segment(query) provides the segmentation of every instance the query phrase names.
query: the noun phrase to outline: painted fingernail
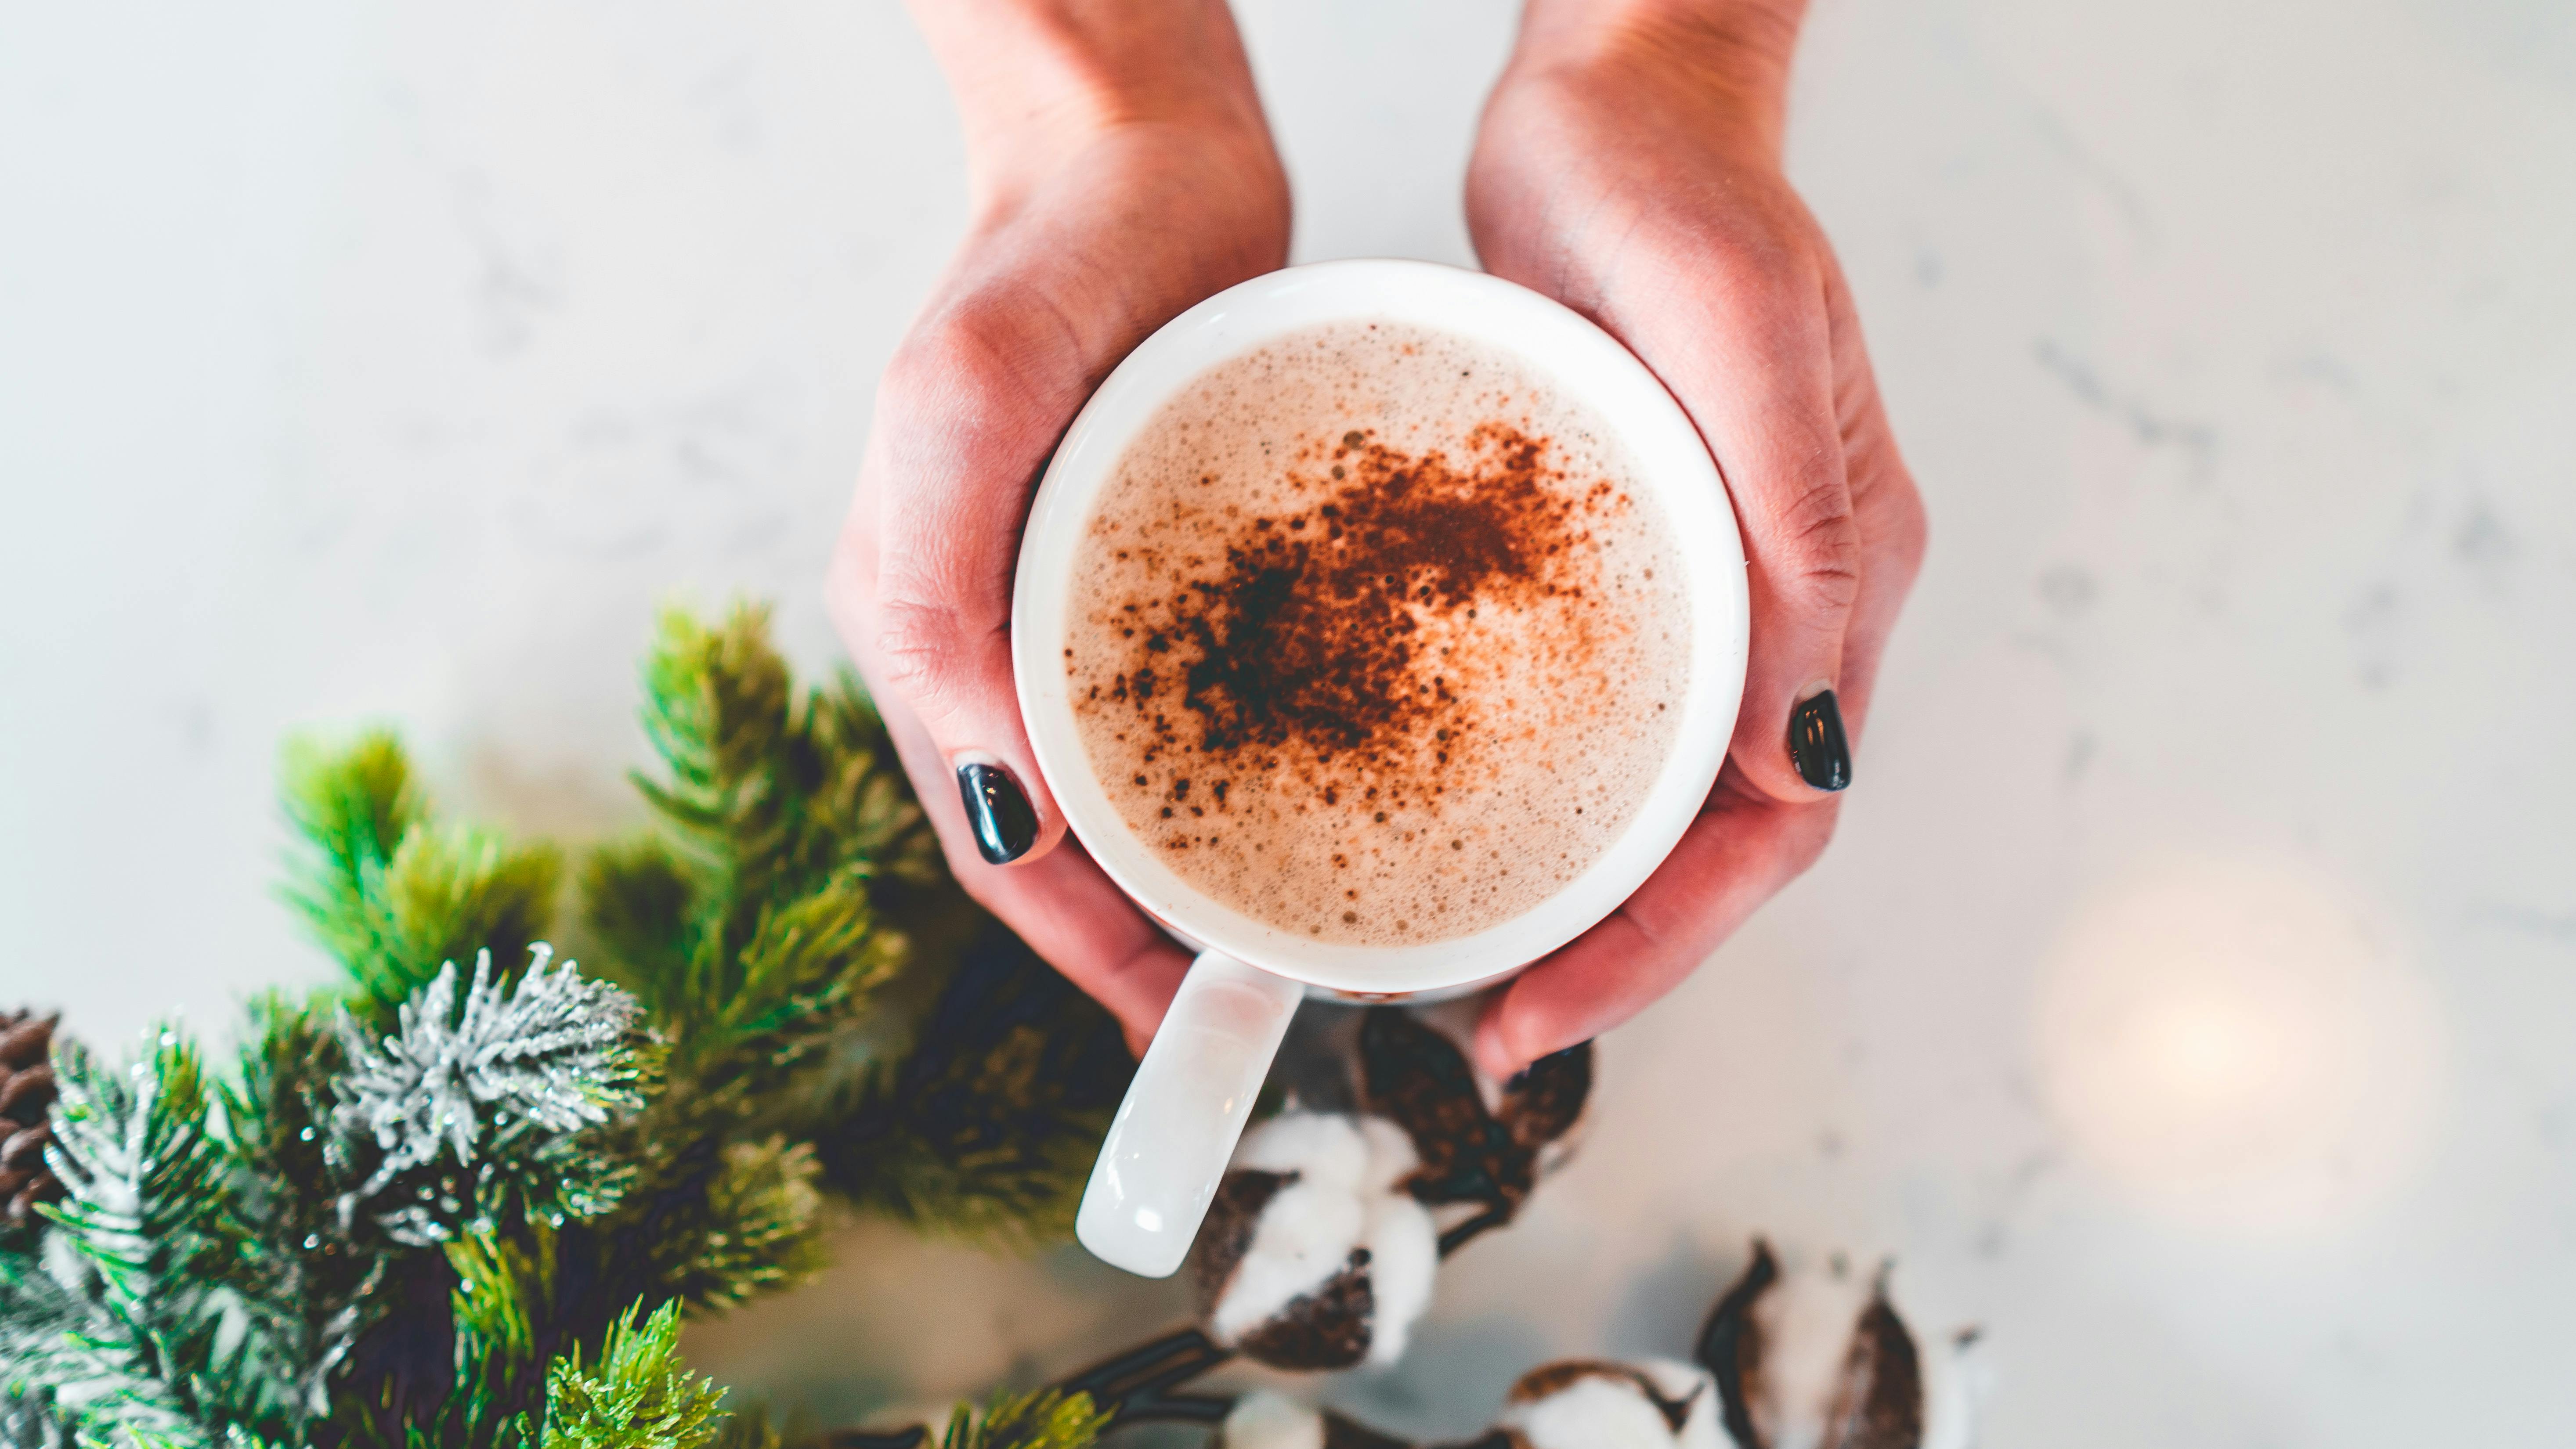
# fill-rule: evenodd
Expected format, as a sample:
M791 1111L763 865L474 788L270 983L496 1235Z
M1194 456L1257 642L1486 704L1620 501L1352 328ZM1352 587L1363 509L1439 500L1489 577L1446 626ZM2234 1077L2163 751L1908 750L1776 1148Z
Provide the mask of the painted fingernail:
M1852 773L1849 748L1835 693L1829 687L1795 705L1788 727L1788 746L1795 767L1806 784L1820 791L1840 791L1849 785Z
M999 764L970 761L957 767L957 777L966 814L982 859L994 865L1008 864L1026 854L1037 838L1037 819L1025 794Z

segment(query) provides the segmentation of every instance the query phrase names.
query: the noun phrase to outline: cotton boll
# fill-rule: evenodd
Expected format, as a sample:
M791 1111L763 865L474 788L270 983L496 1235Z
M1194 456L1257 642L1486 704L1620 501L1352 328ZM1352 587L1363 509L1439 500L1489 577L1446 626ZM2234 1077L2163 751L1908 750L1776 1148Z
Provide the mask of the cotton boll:
M1428 1307L1437 1256L1437 1231L1428 1213L1404 1188L1418 1164L1409 1136L1388 1122L1333 1114L1290 1112L1247 1134L1217 1195L1198 1244L1202 1313L1211 1337L1261 1362L1288 1368L1326 1368L1393 1361L1403 1350L1412 1322Z
M1711 1375L1701 1369L1666 1359L1637 1364L1571 1360L1536 1369L1516 1383L1496 1424L1526 1449L1721 1449L1717 1399Z
M1269 1390L1255 1390L1241 1396L1223 1421L1220 1433L1220 1449L1326 1449L1324 1416L1316 1409Z
M1231 1343L1283 1311L1296 1299L1315 1293L1347 1266L1354 1249L1360 1246L1367 1213L1357 1195L1348 1185L1300 1177L1284 1179L1261 1209L1251 1239L1209 1318L1209 1329L1220 1343Z
M1275 1116L1246 1132L1229 1164L1232 1169L1294 1173L1347 1186L1356 1186L1368 1172L1371 1140L1350 1115L1291 1111Z
M1367 1194L1382 1196L1401 1194L1419 1162L1412 1140L1398 1124L1377 1116L1361 1116L1350 1120L1355 1122L1365 1158L1356 1183Z
M1926 1347L1918 1342L1889 1297L1886 1270L1862 1280L1838 1257L1824 1269L1783 1273L1767 1244L1756 1241L1753 1261L1712 1312L1695 1356L1715 1373L1726 1440L1735 1449L1963 1449L1973 1441L1977 1373L1960 1357L1976 1335L1964 1332Z
M1366 1242L1370 1254L1369 1271L1373 1300L1371 1341L1364 1362L1380 1367L1396 1362L1404 1352L1412 1325L1427 1311L1433 1293L1438 1257L1438 1231L1427 1209L1407 1196L1382 1196L1372 1204Z
M1235 1342L1303 1297L1317 1292L1346 1267L1370 1223L1362 1186L1370 1174L1371 1141L1349 1116L1288 1112L1248 1132L1238 1148L1228 1177L1235 1190L1225 1196L1254 1207L1251 1233L1233 1261L1208 1319L1211 1334L1221 1343ZM1258 1204L1247 1203L1267 1177L1271 1185Z
M1979 1347L1982 1338L1974 1329L1954 1332L1925 1355L1925 1401L1922 1449L1972 1449L1988 1381L1988 1366Z
M1370 1253L1369 1271L1374 1304L1371 1341L1365 1361L1372 1365L1389 1365L1401 1358L1412 1324L1429 1308L1438 1260L1438 1233L1430 1212L1404 1189L1418 1161L1409 1137L1397 1125L1375 1116L1355 1119L1367 1152L1358 1186L1368 1214L1362 1243Z
M1752 1306L1763 1346L1759 1372L1759 1392L1754 1398L1754 1419L1771 1449L1806 1449L1824 1442L1827 1423L1841 1404L1857 1327L1872 1298L1871 1286L1847 1271L1790 1273Z
M1673 1449L1674 1437L1665 1418L1631 1383L1607 1377L1587 1377L1532 1403L1506 1409L1501 1426L1518 1431L1533 1449Z

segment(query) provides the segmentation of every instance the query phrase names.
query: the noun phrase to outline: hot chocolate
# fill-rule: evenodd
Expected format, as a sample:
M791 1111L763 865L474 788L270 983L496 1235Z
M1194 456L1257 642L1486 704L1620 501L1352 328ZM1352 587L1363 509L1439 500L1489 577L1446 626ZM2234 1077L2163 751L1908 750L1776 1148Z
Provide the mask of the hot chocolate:
M1273 928L1324 941L1397 947L1465 936L1511 920L1554 894L1594 862L1632 820L1671 747L1688 671L1690 615L1679 548L1617 439L1591 409L1516 356L1484 344L1408 325L1354 322L1283 335L1202 373L1135 437L1100 496L1076 554L1064 666L1087 759L1131 831L1199 892Z

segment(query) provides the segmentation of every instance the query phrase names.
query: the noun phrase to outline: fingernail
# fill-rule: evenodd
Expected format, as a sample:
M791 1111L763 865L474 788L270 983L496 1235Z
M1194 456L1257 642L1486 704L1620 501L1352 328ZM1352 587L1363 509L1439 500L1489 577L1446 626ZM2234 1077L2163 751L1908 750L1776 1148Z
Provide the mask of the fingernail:
M1839 791L1847 787L1852 777L1848 743L1835 694L1829 687L1795 705L1788 727L1788 748L1798 773L1809 786L1821 791Z
M958 766L957 777L967 817L983 860L994 865L1008 864L1026 854L1037 838L1037 821L1026 795L998 763L970 762Z

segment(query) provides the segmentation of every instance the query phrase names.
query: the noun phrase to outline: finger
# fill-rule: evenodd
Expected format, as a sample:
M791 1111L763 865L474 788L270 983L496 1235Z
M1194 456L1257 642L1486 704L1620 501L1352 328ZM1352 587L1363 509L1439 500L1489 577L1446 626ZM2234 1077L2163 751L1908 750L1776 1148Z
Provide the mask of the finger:
M1146 335L1201 298L1279 263L1286 219L1232 215L1207 177L1183 169L1139 179L1121 155L1151 143L1142 135L1104 141L1087 160L1057 171L993 234L978 238L889 368L879 393L858 495L833 568L832 592L847 643L919 717L953 778L982 859L999 865L1042 857L1062 835L1065 824L1037 768L1017 708L1010 661L1009 611L1018 544L1038 474L1093 386Z
M1621 303L1614 314L1623 337L1672 389L1707 441L1731 495L1748 559L1750 638L1746 683L1730 753L1750 785L1774 801L1803 802L1848 786L1852 768L1836 707L1846 629L1859 586L1861 559L1834 405L1833 362L1822 294L1797 278L1793 257L1763 261L1761 276L1739 265L1700 275L1674 294Z
M1673 393L1702 434L1728 487L1748 559L1751 634L1746 683L1730 753L1750 784L1770 800L1811 801L1849 784L1851 766L1835 713L1844 638L1861 566L1836 411L1835 374L1820 249L1791 222L1715 237L1701 215L1666 212L1647 201L1586 221L1578 254L1503 245L1487 255L1497 272L1546 290L1597 320L1639 356Z
M884 713L899 755L916 781L957 880L977 901L1121 1022L1132 1050L1140 1053L1153 1036L1192 958L1132 903L1074 840L1040 860L1007 868L989 864L967 843L963 804L944 788L945 762L928 734L909 713L895 707Z
M935 786L924 776L923 793L954 797L963 834L983 862L1001 866L1045 854L1064 828L1038 770L1016 703L1010 649L1011 579L1034 480L1061 429L1080 403L1088 373L1069 336L996 299L971 302L925 324L889 369L879 395L859 489L826 585L837 623L875 685L916 717L934 748L944 778Z
M1837 694L1850 736L1856 742L1865 727L1881 658L1902 606L1920 572L1928 544L1927 514L1916 485L1898 450L1863 342L1857 315L1837 269L1827 290L1834 337L1837 402L1847 477L1862 558L1860 589L1848 624Z
M1480 1067L1502 1080L1540 1057L1591 1039L1635 1015L1687 977L1770 896L1813 861L1832 831L1836 802L1785 805L1761 798L1731 765L1709 809L1694 822L1674 851L1617 913L1515 977L1487 1004L1476 1031L1475 1050Z
M1518 978L1489 1005L1477 1039L1481 1064L1504 1073L1555 1050L1589 1039L1633 1015L1685 979L1772 894L1811 864L1831 832L1833 805L1770 804L1747 792L1741 760L1730 760L1725 781L1672 857L1620 913ZM1834 407L1861 561L1858 590L1848 612L1837 689L1855 739L1869 711L1879 659L1925 553L1924 507L1896 447L1847 298L1836 285L1833 296Z

